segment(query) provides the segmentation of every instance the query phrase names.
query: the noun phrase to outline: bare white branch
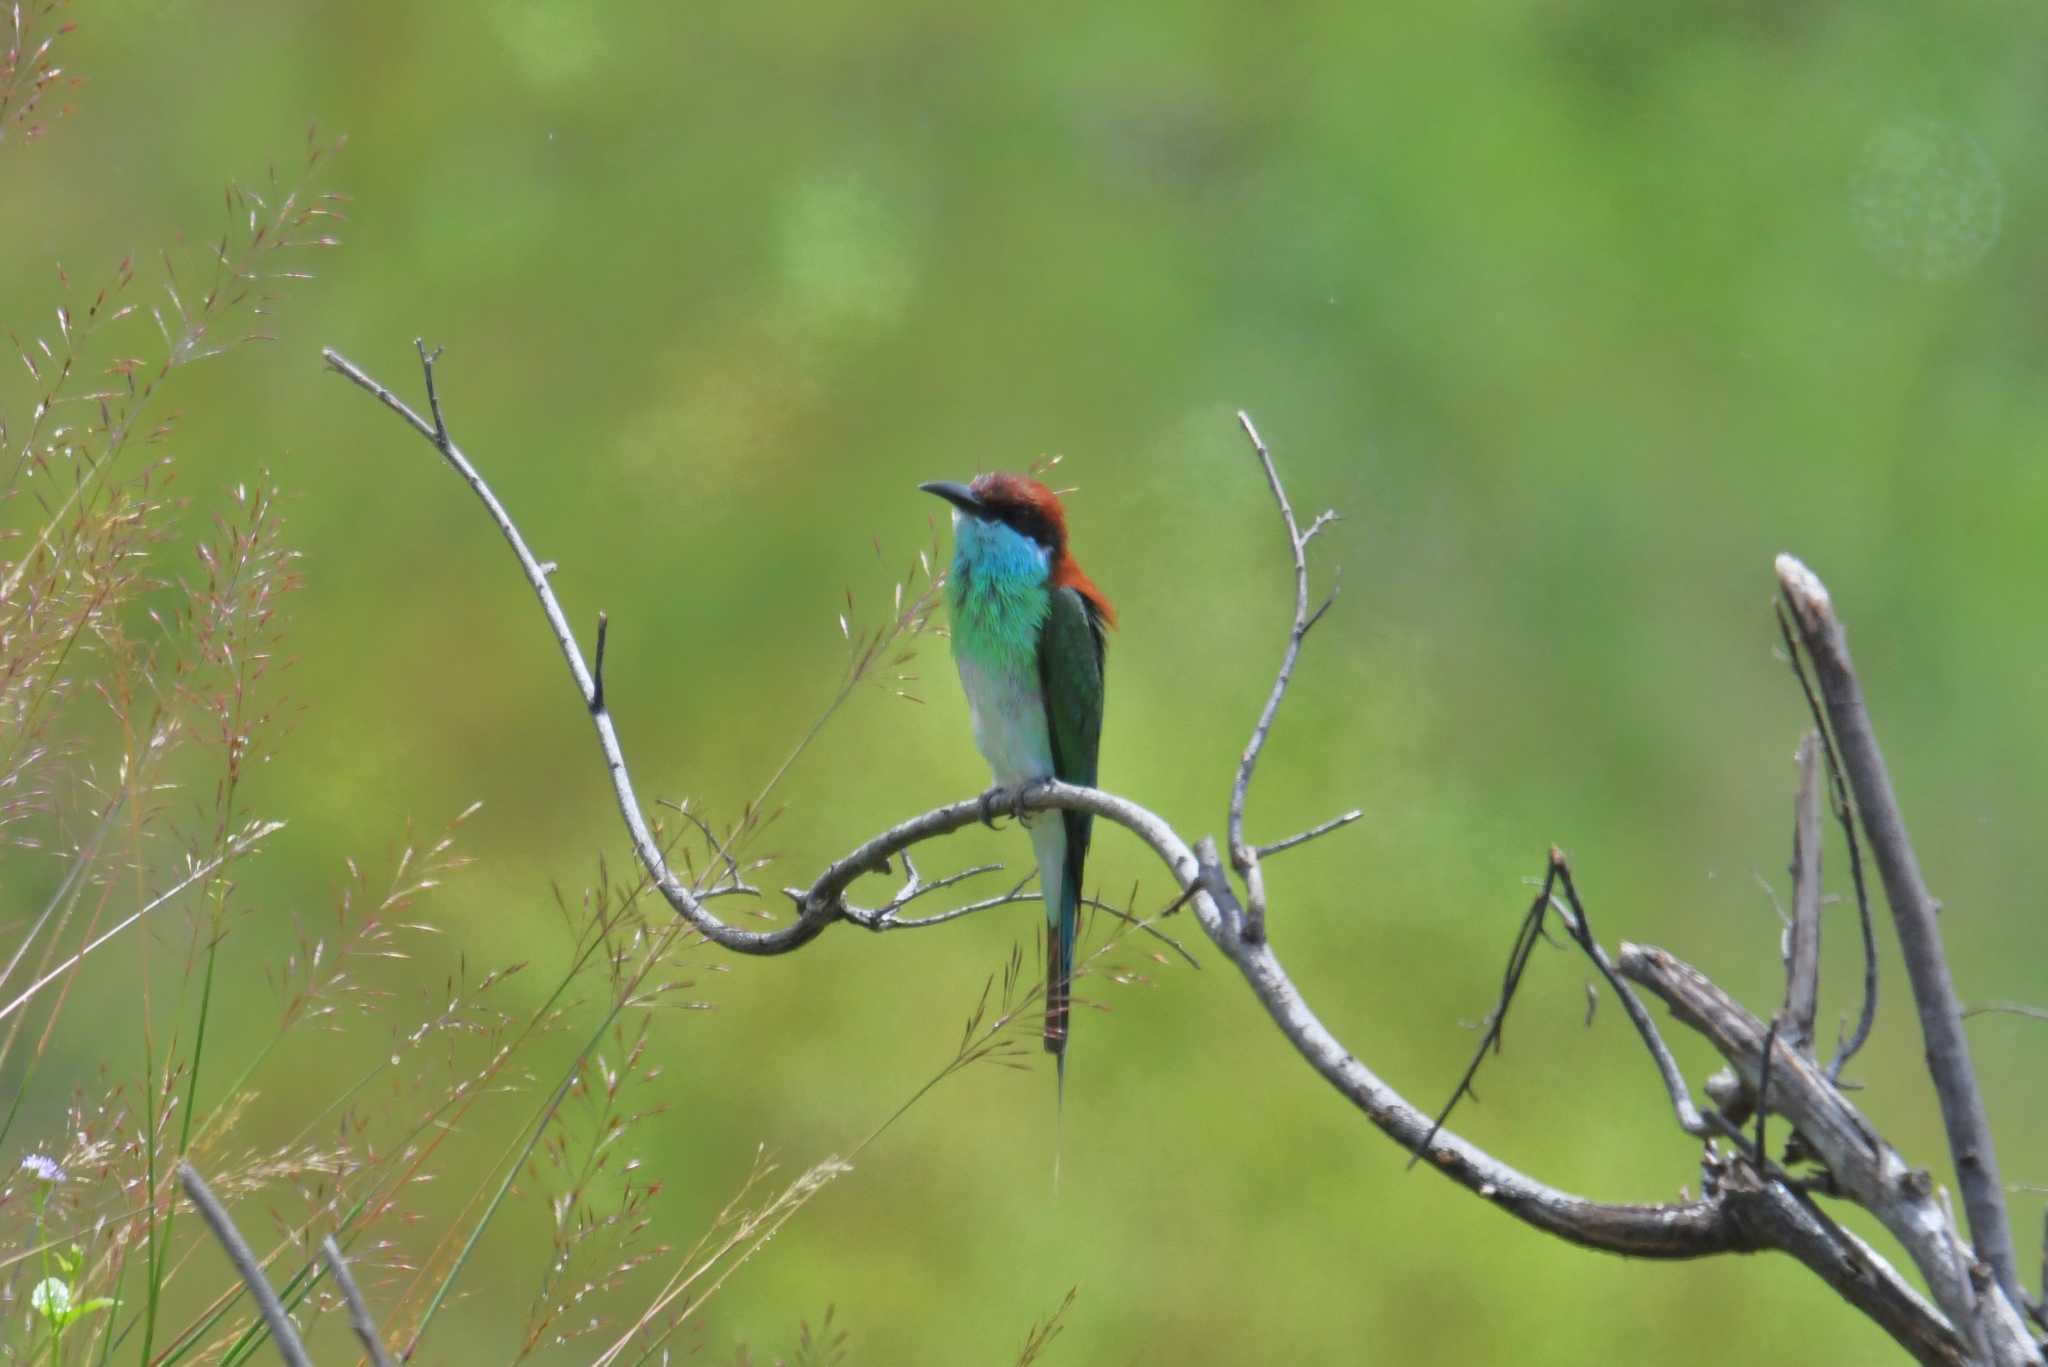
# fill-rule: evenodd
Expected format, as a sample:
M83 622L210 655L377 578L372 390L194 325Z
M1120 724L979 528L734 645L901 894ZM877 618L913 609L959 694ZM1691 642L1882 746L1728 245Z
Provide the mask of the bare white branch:
M1818 576L1790 554L1779 555L1776 565L1780 586L1818 680L1842 763L1890 905L1917 1010L1928 1067L1936 1090L1977 1256L1991 1267L2008 1301L2024 1303L1994 1143L1962 1023L1961 1008L1947 963L1937 920L1938 905L1923 880L1831 598Z
M1283 521L1293 563L1295 583L1295 614L1273 687L1241 757L1229 804L1227 834L1232 866L1247 887L1241 933L1255 941L1264 939L1267 901L1260 855L1267 852L1248 843L1244 830L1245 807L1254 770L1290 684L1304 639L1335 600L1335 589L1313 612L1309 605L1309 585L1306 553L1309 540L1339 516L1332 510L1319 514L1303 533L1268 448L1247 412L1241 411L1236 416L1259 461ZM1300 842L1305 836L1273 848Z
M1255 853L1260 859L1290 849L1342 828L1362 818L1362 810L1353 809L1285 839L1256 847Z
M391 390L330 347L322 355L330 367L377 398L432 444L478 497L513 552L541 606L593 725L612 781L618 806L638 857L663 896L701 935L727 948L752 954L774 954L794 950L816 936L839 913L835 904L810 906L794 923L768 931L746 931L722 921L671 871L640 809L619 739L595 675L584 663L580 647L550 583L549 570L538 560L495 493L450 437L440 411L434 372L439 351L428 352L421 344L420 352L435 421L425 420Z
M1240 910L1212 855L1206 864L1163 818L1123 797L1049 781L1031 788L1015 798L1022 811L1080 810L1129 830L1167 866L1205 933L1241 972L1290 1044L1375 1125L1412 1151L1431 1129L1431 1119L1386 1084L1328 1032L1295 987L1269 944L1249 940L1235 929ZM1438 1133L1427 1153L1433 1165L1457 1182L1527 1222L1579 1244L1644 1257L1692 1257L1732 1249L1734 1233L1708 1201L1649 1206L1604 1204L1551 1188L1448 1133ZM980 799L968 799L903 822L838 861L808 896L832 896L831 889L915 844L980 821Z
M1836 1187L1878 1218L1913 1258L1950 1326L1960 1326L1984 1363L2037 1364L2041 1358L2014 1307L2003 1295L1985 1294L1971 1274L1974 1258L1940 1208L1928 1173L1910 1168L1810 1057L1778 1040L1771 1055L1767 1108L1785 1116L1824 1162ZM1662 998L1680 1020L1706 1037L1755 1094L1761 1081L1767 1027L1695 969L1658 948L1623 943L1618 958L1619 972Z

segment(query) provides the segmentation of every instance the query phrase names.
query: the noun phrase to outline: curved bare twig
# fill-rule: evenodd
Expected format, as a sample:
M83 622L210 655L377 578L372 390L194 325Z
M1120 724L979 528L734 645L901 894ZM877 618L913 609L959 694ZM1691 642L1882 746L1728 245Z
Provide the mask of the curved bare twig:
M389 389L330 347L322 355L330 367L376 397L428 440L480 499L513 552L538 599L595 728L610 773L620 811L637 854L665 899L703 936L729 949L752 954L777 954L797 949L818 935L837 915L833 904L817 904L791 924L767 931L751 931L732 926L713 914L668 865L641 811L613 722L596 675L585 665L580 647L549 581L554 565L539 561L490 487L451 438L441 411L434 368L440 354L417 342L434 421L429 422Z
M1681 1070L1638 997L1617 974L1616 967L1590 929L1589 916L1581 902L1569 863L1555 846L1550 858L1563 890L1566 905L1556 908L1572 935L1615 994L1656 1065L1672 1105L1676 1122L1684 1133L1697 1138L1705 1138L1712 1131L1697 1108Z
M1295 582L1295 614L1275 681L1242 755L1233 785L1228 814L1227 835L1233 868L1247 887L1241 933L1255 941L1264 939L1267 902L1261 857L1346 825L1360 814L1353 812L1324 823L1300 835L1266 847L1255 847L1246 839L1244 829L1245 806L1255 766L1287 692L1305 638L1334 602L1338 591L1334 587L1320 605L1310 610L1306 552L1309 542L1338 516L1333 510L1318 514L1305 531L1301 528L1267 446L1247 412L1238 411L1237 420L1253 446L1283 520L1291 552Z

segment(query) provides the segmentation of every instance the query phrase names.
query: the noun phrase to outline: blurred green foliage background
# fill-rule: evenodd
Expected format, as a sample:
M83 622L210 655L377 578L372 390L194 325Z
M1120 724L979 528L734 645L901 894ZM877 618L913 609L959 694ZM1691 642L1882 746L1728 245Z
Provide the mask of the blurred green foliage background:
M26 332L55 306L54 262L89 280L131 250L217 230L222 181L293 163L309 120L351 139L328 181L354 198L346 243L279 315L279 341L183 376L177 453L196 524L233 481L271 470L306 558L287 687L306 711L247 801L292 824L243 874L242 986L221 1017L253 1044L274 1016L260 967L331 900L348 854L375 858L481 799L464 845L480 861L432 904L446 958L412 964L397 1006L431 1001L454 962L562 961L552 893L627 857L602 766L543 621L475 500L390 414L319 367L327 344L416 395L415 335L439 344L449 421L545 558L579 627L611 613L610 696L643 792L734 815L833 693L844 590L871 621L942 510L914 485L1062 453L1076 552L1117 604L1103 778L1198 835L1221 827L1231 770L1278 658L1290 595L1283 539L1232 410L1255 414L1301 507L1344 514L1317 549L1344 592L1310 649L1254 790L1253 833L1270 839L1354 805L1364 822L1272 866L1274 943L1325 1021L1396 1088L1432 1107L1456 1078L1549 842L1569 850L1600 934L1667 945L1762 1010L1774 1003L1800 698L1773 650L1771 555L1795 549L1835 590L1969 1002L2042 998L2048 775L2038 557L2048 517L2043 15L1995 4L1069 5L106 2L75 7L76 114L0 161L1 317ZM1055 1362L1871 1361L1890 1345L1787 1261L1631 1264L1546 1240L1420 1170L1313 1077L1213 954L1077 1020L1057 1192L1051 1073L972 1070L929 1096L719 1294L690 1343L774 1351L832 1304L860 1362L1000 1362L1077 1285ZM664 1241L690 1243L765 1143L796 1167L853 1145L942 1064L977 993L1036 915L1022 909L911 936L835 931L793 958L696 955L709 1011L661 1018L661 1114L636 1127ZM1546 952L1460 1131L1551 1183L1611 1199L1667 1199L1698 1172L1618 1011L1583 1027L1583 965ZM788 780L768 882L801 883L869 832L984 783L942 640L924 641L918 706L867 688ZM530 1202L496 1228L430 1358L502 1361L538 1271L542 1212ZM1913 1160L1946 1170L1902 979L1892 956L1860 1101ZM2010 1181L2043 1182L2039 1023L1992 1016L1971 1026ZM254 1125L284 1129L333 1080L338 1043L317 1040L267 1079ZM116 958L80 986L129 1070L133 993ZM1161 873L1113 831L1097 839L1095 882L1163 900ZM1854 934L1842 907L1828 924L1827 1018L1854 1011ZM74 1033L34 1102L45 1125L96 1041ZM961 837L923 862L1020 857L1009 830ZM2014 1198L2024 1247L2041 1199ZM1676 1039L1696 1083L1712 1060Z

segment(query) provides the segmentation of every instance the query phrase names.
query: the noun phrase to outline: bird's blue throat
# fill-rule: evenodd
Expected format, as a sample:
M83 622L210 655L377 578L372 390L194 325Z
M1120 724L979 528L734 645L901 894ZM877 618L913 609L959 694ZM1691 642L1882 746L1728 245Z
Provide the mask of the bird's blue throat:
M1007 673L1027 671L1035 675L1039 635L1049 611L1050 553L1035 541L1004 524L964 515L955 515L956 550L947 587L953 653L986 669Z

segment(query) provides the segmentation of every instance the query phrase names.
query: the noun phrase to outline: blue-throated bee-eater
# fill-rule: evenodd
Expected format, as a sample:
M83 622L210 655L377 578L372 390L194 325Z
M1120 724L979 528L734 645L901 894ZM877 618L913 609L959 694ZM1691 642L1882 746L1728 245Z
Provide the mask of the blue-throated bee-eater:
M991 766L996 784L1017 789L1048 778L1087 788L1095 786L1103 704L1104 632L1116 619L1110 603L1077 564L1069 548L1064 510L1055 492L1033 478L990 472L967 484L940 481L919 486L952 504L955 548L947 585L952 651L969 704L976 746ZM1028 821L1047 915L1047 966L1043 1045L1055 1055L1063 1084L1078 907L1093 818L1078 811L1041 812Z

